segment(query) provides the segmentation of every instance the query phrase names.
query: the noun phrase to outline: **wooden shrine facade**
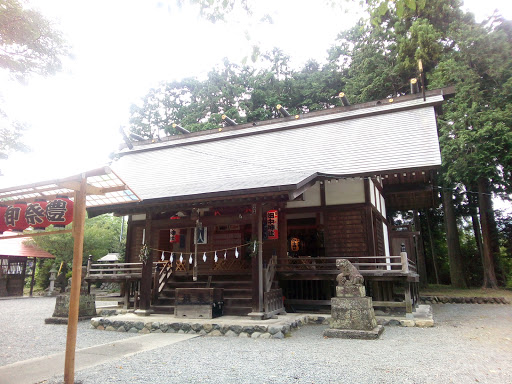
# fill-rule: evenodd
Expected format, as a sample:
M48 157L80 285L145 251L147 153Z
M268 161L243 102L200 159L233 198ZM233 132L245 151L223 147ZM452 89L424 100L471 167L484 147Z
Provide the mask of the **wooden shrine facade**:
M454 91L444 89L427 92L425 98L415 95L406 96L392 102L386 100L253 124L167 137L156 142L140 142L121 151L112 168L141 200L137 202L88 208L90 216L108 212L130 216L125 265L111 267L137 270L118 279L141 275L126 287L127 298L144 311L172 312L175 288L196 286L224 289L225 314L272 313L283 296L289 309L293 310L302 305L318 308L329 303L334 291L335 258L347 258L356 265L367 280L368 289L377 304L387 303L391 306L404 306L410 312L417 294L418 275L413 257L391 251L394 234L387 218L389 210L419 209L437 204L434 190L436 170L441 162L437 133L436 114L446 95ZM397 283L405 286L405 300L393 305L397 298L393 288ZM141 263L139 256L144 243L149 250L147 263ZM89 280L99 274L108 275L97 265L92 265ZM271 211L277 215L276 229L268 218Z

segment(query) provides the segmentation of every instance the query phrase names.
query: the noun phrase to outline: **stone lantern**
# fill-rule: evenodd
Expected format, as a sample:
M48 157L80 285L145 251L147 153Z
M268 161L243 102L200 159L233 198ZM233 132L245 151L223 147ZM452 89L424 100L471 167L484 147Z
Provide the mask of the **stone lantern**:
M57 277L57 272L58 272L54 265L53 264L51 271L50 269L50 274L49 281L50 279L50 284L48 292L48 296L51 296L53 293L55 286L55 281Z

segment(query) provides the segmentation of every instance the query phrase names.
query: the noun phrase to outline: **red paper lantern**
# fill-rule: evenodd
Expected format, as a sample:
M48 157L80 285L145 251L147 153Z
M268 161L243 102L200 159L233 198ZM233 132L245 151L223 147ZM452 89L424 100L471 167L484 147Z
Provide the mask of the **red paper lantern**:
M64 227L73 221L73 202L67 197L61 196L57 196L57 198L47 203L46 210L46 217L49 223L54 225L56 227Z
M5 221L5 213L7 209L7 206L5 205L0 205L0 234L2 234L4 232L9 230L9 226L8 228L7 225Z
M8 229L12 230L16 232L21 232L26 229L28 225L25 218L25 212L27 207L27 203L20 202L15 204L11 206L8 206L4 214L5 223Z
M51 224L46 217L46 210L48 203L44 200L36 200L35 202L28 205L25 214L25 218L28 225L32 227L36 230L43 230Z

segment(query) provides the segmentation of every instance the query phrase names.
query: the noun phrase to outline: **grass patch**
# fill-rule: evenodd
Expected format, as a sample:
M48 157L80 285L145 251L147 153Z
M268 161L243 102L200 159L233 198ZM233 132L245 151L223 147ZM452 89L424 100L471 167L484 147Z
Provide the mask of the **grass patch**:
M420 296L435 296L458 297L504 297L512 300L512 291L507 289L498 289L478 288L474 288L462 289L454 288L449 285L439 285L431 284L428 288L420 289Z

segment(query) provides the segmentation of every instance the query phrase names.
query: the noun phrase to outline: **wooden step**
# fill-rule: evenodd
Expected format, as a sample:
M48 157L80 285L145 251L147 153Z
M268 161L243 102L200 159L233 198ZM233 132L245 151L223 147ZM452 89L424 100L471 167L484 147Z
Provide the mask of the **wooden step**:
M252 312L252 307L224 307L223 314L223 315L232 316L245 316L251 312Z
M225 296L223 300L225 308L230 307L238 307L251 306L252 304L252 299L251 297L233 298L227 298Z
M158 304L159 305L152 305L151 308L156 312L154 313L165 314L170 314L174 315L174 307L175 306Z

